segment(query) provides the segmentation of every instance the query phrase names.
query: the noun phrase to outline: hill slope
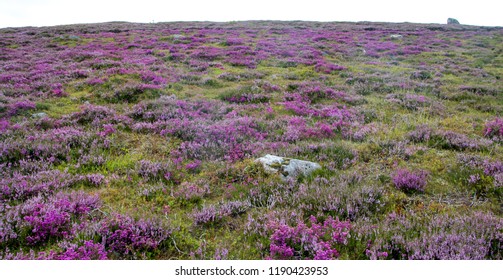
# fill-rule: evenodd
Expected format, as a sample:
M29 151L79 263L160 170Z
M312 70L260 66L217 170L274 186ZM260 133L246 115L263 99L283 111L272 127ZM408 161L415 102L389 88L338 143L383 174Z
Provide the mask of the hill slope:
M35 28L0 28L0 258L103 259L264 259L501 259L503 242L502 196L503 176L503 85L503 29L468 26L368 23L259 22L209 23L205 22L148 24L112 23ZM285 182L267 173L253 159L268 154L319 162L323 169L294 181Z

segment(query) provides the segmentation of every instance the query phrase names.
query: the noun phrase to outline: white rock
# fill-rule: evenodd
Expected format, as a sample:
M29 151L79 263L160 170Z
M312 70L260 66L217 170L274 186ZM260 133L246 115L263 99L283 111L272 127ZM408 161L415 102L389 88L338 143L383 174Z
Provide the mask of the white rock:
M179 34L175 34L171 35L172 38L176 40L181 40L187 38L183 35Z
M390 38L393 39L399 39L403 37L403 35L397 34L394 34L390 35Z
M47 114L43 112L39 112L41 113L36 113L32 114L32 118L42 118L47 117Z
M317 163L295 159L281 157L268 154L263 157L257 159L256 162L261 162L266 172L273 174L278 173L283 180L286 180L295 178L302 174L302 175L306 176L310 174L314 171L322 167Z

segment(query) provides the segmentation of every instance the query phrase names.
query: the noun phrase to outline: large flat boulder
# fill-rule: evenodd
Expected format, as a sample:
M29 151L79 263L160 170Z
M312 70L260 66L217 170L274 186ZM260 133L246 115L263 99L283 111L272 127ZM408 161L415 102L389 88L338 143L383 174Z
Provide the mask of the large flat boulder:
M300 175L306 176L310 174L314 171L322 167L317 163L301 160L282 157L268 154L258 159L257 158L256 162L261 162L266 172L274 174L278 173L283 180L295 179Z

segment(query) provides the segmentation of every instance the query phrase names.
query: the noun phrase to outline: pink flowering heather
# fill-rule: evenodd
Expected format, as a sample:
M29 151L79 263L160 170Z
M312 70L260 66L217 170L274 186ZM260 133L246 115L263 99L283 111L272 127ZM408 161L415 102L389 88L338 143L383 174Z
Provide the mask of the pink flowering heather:
M315 217L311 216L309 220L310 227L302 222L293 227L283 224L278 225L270 237L270 258L281 259L308 259L323 260L336 259L339 257L339 253L335 247L346 244L350 226L350 222L342 222L337 219L330 217L320 224Z
M495 119L486 123L483 132L485 137L489 138L495 141L503 141L503 118L495 118Z
M394 174L392 180L395 187L406 192L410 192L415 191L420 192L424 192L424 188L427 183L428 172L423 170L415 171L410 171L406 169L398 169Z

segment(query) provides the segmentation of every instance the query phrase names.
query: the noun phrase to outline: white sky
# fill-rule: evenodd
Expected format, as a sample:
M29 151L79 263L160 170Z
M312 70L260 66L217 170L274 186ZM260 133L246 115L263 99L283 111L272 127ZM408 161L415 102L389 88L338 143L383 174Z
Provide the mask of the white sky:
M163 1L151 0L81 0L77 1L67 0L0 0L0 27L44 26L79 23L90 23L114 21L145 22L192 21L274 20L338 21L366 21L432 23L446 23L448 17L457 18L462 24L492 26L503 26L503 4L497 0L474 0L470 1L460 0L417 0L413 1L385 0L324 0L288 0L249 0L243 1L233 0L167 0Z

